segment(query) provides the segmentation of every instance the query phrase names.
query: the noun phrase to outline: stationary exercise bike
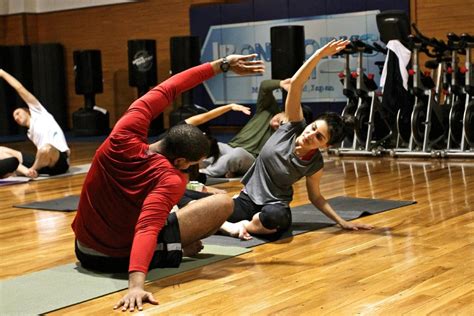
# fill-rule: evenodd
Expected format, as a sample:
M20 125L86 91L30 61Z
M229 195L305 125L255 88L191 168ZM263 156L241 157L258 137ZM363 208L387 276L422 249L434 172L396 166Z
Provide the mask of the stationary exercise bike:
M447 156L463 156L474 157L474 79L473 66L471 60L472 49L474 46L474 38L468 34L465 33L458 37L451 33L447 36L451 41L449 42L453 60L452 64L454 74L451 81L452 85L453 99L452 105L449 117L449 132L448 145L445 154ZM459 69L460 76L456 76L456 55L458 52L465 53L465 66ZM462 86L462 80L464 75L464 86Z
M343 94L346 96L347 100L346 104L342 112L342 116L354 116L357 109L358 102L358 98L356 92L356 78L355 73L352 73L350 69L350 55L355 54L355 48L350 42L344 49L336 54L339 56L344 56L345 61L344 65L344 69L338 75L343 86ZM348 135L347 134L345 138L342 142L340 147L348 149L352 148L352 146L354 139L354 131Z
M472 61L472 50L474 47L474 38L468 34L462 34L460 39L464 42L466 52L465 73L465 83L464 90L466 93L466 103L463 122L463 128L464 137L462 138L461 147L462 150L466 150L468 145L473 152L474 148L474 71Z
M396 148L390 152L392 156L403 155L426 156L436 156L438 152L436 151L437 147L441 148L445 135L446 128L443 123L444 120L442 110L439 103L442 85L443 71L447 60L445 54L447 47L443 42L435 39L429 39L421 34L414 24L412 25L417 35L409 35L408 38L409 45L412 50L412 67L409 72L411 78L410 83L410 92L415 98L413 109L410 115L410 134L408 135L402 131L408 129L400 124L407 122L407 113L399 113L397 120L399 135L406 143L408 140L408 148L400 147L398 143ZM437 59L428 62L424 65L432 70L437 69L436 74L436 82L432 80L431 76L427 73L422 74L419 65L419 52L423 52L429 56ZM427 48L431 47L432 51Z
M371 155L375 156L381 154L380 145L393 134L387 122L380 113L380 100L376 93L377 85L374 80L374 74L365 74L363 64L363 58L364 54L372 54L374 51L385 52L380 46L375 47L358 40L352 42L350 46L343 53L346 57L346 61L343 73L339 76L343 78L344 88L343 92L348 98L347 104L343 111L343 115L353 115L355 118L355 126L353 139L351 147L346 147L346 141L344 141L341 147L335 150L335 154L366 155ZM349 65L349 54L357 53L357 68L356 72L350 72Z
M448 48L451 53L451 60L446 70L447 75L449 80L449 84L443 88L446 90L446 100L445 105L450 106L447 145L446 151L450 151L461 148L460 147L463 135L463 118L465 106L465 98L466 96L463 90L462 83L464 79L465 72L458 67L458 53L462 53L461 48L461 41L460 37L453 33L448 33Z

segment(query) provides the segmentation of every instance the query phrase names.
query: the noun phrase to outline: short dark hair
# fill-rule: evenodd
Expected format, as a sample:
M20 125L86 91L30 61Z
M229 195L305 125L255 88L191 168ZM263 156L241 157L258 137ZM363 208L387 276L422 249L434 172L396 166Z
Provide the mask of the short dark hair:
M177 158L184 158L189 161L197 161L209 154L209 141L203 132L197 127L187 124L180 124L182 125L177 125L170 128L162 140L162 154L166 156L171 161Z
M327 141L327 145L331 145L340 143L343 139L353 131L355 123L354 117L347 115L342 117L342 116L334 112L324 112L316 116L316 120L323 120L328 124L329 140Z
M21 109L23 110L29 114L31 115L31 111L30 111L29 107L20 106L22 107L18 107L13 110L12 115L17 109Z

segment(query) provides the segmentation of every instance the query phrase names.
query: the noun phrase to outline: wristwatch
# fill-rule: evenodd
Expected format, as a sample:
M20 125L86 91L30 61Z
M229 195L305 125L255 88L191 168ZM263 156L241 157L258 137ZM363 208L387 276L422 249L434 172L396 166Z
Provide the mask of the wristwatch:
M225 73L230 69L230 65L227 59L225 58L227 57L224 57L221 62L220 67L221 71Z

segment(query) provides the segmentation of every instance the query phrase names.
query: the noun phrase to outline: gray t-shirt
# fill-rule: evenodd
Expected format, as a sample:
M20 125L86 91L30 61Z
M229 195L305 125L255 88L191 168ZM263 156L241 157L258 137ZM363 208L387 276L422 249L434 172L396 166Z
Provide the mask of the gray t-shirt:
M254 164L244 176L242 182L245 186L244 190L255 204L260 205L281 203L288 206L292 199L293 195L293 190L292 185L303 177L312 175L323 168L324 162L320 151L318 150L309 161L303 160L297 157L294 153L296 139L302 132L307 124L303 121L283 124L268 140L262 149Z

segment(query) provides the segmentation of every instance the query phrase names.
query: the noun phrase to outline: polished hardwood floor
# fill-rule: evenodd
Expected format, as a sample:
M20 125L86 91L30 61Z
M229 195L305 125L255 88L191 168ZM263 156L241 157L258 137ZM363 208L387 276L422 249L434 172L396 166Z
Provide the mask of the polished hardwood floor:
M147 304L142 314L215 314L350 315L354 314L375 315L424 315L428 314L449 315L474 315L474 160L460 160L369 158L341 158L330 156L325 159L325 174L322 181L322 192L327 198L343 195L357 197L408 200L416 200L417 204L363 218L361 222L373 224L376 228L371 231L346 232L336 227L330 227L284 240L255 247L252 252L148 284L147 288L161 303L157 306ZM75 261L73 246L74 237L70 227L74 213L53 212L13 208L14 204L51 199L80 193L84 174L71 177L0 187L0 275L3 280ZM79 314L102 315L121 313L112 310L112 306L124 293L119 292L56 311L51 315ZM72 143L72 165L89 162L99 143ZM308 203L304 182L296 183L293 206ZM217 186L232 195L241 189L241 183L233 182ZM11 143L10 147L29 147L23 143Z

